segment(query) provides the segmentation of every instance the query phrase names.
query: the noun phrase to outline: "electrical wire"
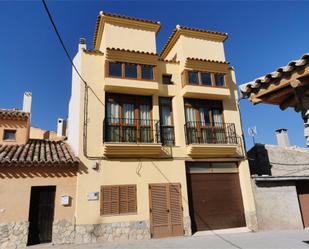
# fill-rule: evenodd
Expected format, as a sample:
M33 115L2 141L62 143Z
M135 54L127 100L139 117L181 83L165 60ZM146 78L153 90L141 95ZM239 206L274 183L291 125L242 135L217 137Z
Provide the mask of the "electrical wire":
M91 91L102 105L105 106L105 105L97 95L94 90L93 90L82 76L76 67L72 59L69 54L69 53L59 32L53 19L51 12L50 12L46 3L45 0L42 0L43 5L46 12L52 25L54 30L63 49L65 53L67 58L75 71L86 87L90 89Z

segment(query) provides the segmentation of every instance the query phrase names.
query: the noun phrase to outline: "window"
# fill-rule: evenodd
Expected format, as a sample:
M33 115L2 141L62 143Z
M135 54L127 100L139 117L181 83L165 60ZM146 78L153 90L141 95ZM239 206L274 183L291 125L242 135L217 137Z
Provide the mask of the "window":
M175 141L174 134L174 130L172 112L172 98L160 97L159 100L160 121L160 127L161 143L165 145L174 145Z
M142 74L141 78L144 79L148 80L152 80L154 79L153 75L154 77L153 72L153 66L151 65L141 65L141 72Z
M16 130L4 130L3 140L16 140Z
M147 80L154 80L155 78L155 66L153 65L138 64L134 63L121 62L117 62L107 61L106 63L108 70L106 70L106 77L115 77L132 79Z
M198 72L194 71L189 71L188 73L189 83L192 84L199 84L199 81Z
M163 74L162 77L162 83L165 84L173 84L172 79L172 75L168 74Z
M152 114L152 98L147 96L128 95L122 94L113 94L111 93L106 95L106 108L105 131L105 142L130 142L128 143L144 142L149 143L154 142L153 121L151 118Z
M135 64L130 64L126 63L125 66L125 77L128 78L137 78L137 65Z
M113 76L120 77L122 76L122 64L117 62L110 62L109 65L109 76Z
M201 83L202 85L206 85L210 86L212 85L211 74L212 73L206 72L201 72Z
M215 76L215 85L218 86L222 87L225 86L225 76L224 74L220 74L216 73Z
M187 84L198 85L211 86L224 87L226 86L225 81L225 74L221 73L204 72L198 71L192 71L189 70L189 71L185 71L182 73L186 73L187 72L188 80L186 81L184 76L183 81L183 83Z
M186 129L186 133L187 143L226 143L226 129L224 128L223 117L222 102L220 101L209 100L193 99L185 99Z
M101 186L100 207L100 215L111 215L128 214L137 212L137 208L136 185L110 185L106 186Z

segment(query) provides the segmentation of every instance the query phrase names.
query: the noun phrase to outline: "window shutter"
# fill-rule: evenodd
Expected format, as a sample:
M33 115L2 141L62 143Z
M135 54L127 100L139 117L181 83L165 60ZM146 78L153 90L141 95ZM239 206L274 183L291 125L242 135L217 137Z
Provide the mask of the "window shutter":
M112 215L129 213L133 213L137 212L136 185L116 185L114 186L102 186L101 189L101 206L100 211L101 215Z
M171 223L172 227L175 226L180 226L180 229L182 229L182 216L183 216L182 212L181 195L181 191L180 184L171 184L169 185L170 191L169 190L170 198L170 207L171 219Z

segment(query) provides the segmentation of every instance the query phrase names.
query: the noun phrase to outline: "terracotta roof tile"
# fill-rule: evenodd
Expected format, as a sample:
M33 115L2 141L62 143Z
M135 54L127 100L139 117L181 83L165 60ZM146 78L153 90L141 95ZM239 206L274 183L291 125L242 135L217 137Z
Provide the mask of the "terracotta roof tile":
M31 113L23 112L22 110L6 109L0 109L0 118L5 119L21 119L25 120L29 118L30 114Z
M302 55L300 59L293 61L289 62L286 66L280 67L273 72L267 74L247 83L240 85L239 87L241 94L242 97L246 97L250 96L251 92L254 91L259 91L259 89L267 87L267 89L272 82L276 82L287 75L289 75L303 67L309 65L309 53L305 53L307 54Z
M112 13L107 13L102 11L101 14L105 16L115 17L120 18L136 21L139 21L149 23L156 24L160 24L160 22L159 21L155 21L151 20L138 18L126 16Z
M23 145L0 145L0 165L41 165L52 164L50 165L58 164L71 165L75 165L79 163L79 160L74 155L71 151L69 147L65 142L61 141L40 140L32 139L34 140L29 140L27 144Z
M229 62L227 61L220 61L216 60L202 59L198 58L188 57L187 60L195 60L200 61L211 62L223 64L229 64Z
M107 50L119 51L126 52L137 53L144 54L153 55L157 56L157 53L149 52L142 51L136 50L125 49L119 48L112 48L108 47Z

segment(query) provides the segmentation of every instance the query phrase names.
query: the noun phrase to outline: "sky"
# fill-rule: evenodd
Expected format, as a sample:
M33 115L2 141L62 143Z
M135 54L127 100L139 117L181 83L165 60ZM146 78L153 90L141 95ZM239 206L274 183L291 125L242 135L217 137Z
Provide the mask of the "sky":
M158 21L163 25L157 37L157 52L160 52L163 46L177 24L210 30L227 32L229 37L225 44L225 50L226 58L235 69L238 84L245 83L265 74L269 73L308 52L309 37L308 26L309 1L162 1L129 1L56 1L46 0L60 33L72 58L76 54L79 38L84 36L87 41L87 47L92 48L93 37L97 15L101 10L113 13ZM38 127L49 130L56 130L57 117L67 118L71 86L72 69L54 32L41 1L2 1L0 3L0 104L0 108L22 108L22 100L24 91L31 91L33 95L32 108L32 125ZM290 144L305 147L305 140L303 134L303 122L300 115L293 110L282 111L276 106L259 104L255 106L243 99L240 103L247 149L252 148L252 138L248 136L248 128L256 126L257 132L255 139L257 143L276 144L275 130L279 128L288 128Z

